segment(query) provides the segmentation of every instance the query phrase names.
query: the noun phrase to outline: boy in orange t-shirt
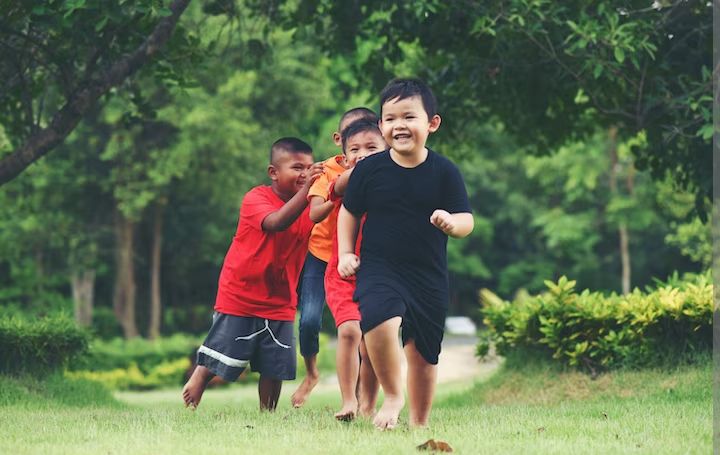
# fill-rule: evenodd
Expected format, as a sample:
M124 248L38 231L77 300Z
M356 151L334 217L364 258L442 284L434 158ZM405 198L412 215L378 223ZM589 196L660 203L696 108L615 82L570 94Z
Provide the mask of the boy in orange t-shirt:
M300 311L299 334L300 353L303 357L306 369L306 376L291 398L293 406L298 407L302 406L319 380L319 371L317 367L317 355L319 351L319 332L321 327L323 307L325 300L324 279L326 267L331 255L333 238L335 234L337 214L330 216L335 204L328 200L328 188L331 182L347 169L353 167L356 159L352 152L349 154L344 152L323 161L324 172L313 185L308 193L308 200L310 204L310 219L317 223L312 232L298 290L298 307ZM337 146L342 147L342 133L346 127L356 120L365 119L377 124L379 118L372 110L361 107L348 110L341 117L338 130L333 135L333 140Z
M183 389L182 394L186 407L197 408L209 381L216 375L227 381L235 381L248 365L260 374L258 386L261 410L274 410L277 404L283 380L295 379L296 360L293 331L297 303L296 290L313 223L308 217L307 194L312 184L322 172L322 163L313 163L311 146L296 138L282 138L271 146L268 173L272 181L271 186L261 185L250 190L243 198L237 229L224 261L219 280L212 326L197 355L197 367Z

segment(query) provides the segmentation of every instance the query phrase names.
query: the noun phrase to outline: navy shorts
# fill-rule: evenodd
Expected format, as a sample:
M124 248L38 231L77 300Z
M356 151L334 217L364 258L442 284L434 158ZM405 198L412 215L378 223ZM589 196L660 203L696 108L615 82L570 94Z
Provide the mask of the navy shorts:
M291 380L296 378L296 352L292 321L278 321L252 317L245 317L216 313L213 316L213 323L208 335L197 352L197 364L206 367L214 374L227 381L235 381L249 364L252 371L258 372L265 377L281 380Z
M410 340L414 341L416 349L427 362L434 365L438 364L444 332L444 322L447 315L447 309L441 306L424 304L411 295L401 293L396 289L380 284L371 287L370 291L358 296L361 319L360 324L362 332L366 333L382 323L394 317L402 317L401 334L403 346Z

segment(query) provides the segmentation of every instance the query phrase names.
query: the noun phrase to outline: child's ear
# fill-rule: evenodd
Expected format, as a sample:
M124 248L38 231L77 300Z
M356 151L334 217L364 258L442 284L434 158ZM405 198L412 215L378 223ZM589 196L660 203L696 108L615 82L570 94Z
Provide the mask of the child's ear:
M342 138L339 132L334 132L332 136L334 144L339 147L342 146Z
M430 119L429 128L429 132L432 133L436 132L438 130L441 123L441 117L437 114L436 114Z
M274 165L270 164L267 171L268 175L272 181L274 181L278 180L277 172L278 174L278 172Z

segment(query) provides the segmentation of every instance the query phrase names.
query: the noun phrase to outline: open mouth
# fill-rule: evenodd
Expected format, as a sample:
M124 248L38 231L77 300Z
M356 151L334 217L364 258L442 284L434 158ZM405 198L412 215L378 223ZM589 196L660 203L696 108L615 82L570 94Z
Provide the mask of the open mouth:
M393 139L399 141L408 140L412 137L408 134L397 134L393 136Z

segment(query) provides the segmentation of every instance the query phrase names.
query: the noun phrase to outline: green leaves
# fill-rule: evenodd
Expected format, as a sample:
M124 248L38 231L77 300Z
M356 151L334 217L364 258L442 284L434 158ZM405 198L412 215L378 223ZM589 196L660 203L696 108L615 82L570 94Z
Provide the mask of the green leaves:
M78 327L69 317L59 316L37 319L24 319L5 316L0 319L0 373L16 375L21 374L38 374L45 375L64 367L71 361L87 351L88 346L89 334Z
M504 355L515 349L539 353L568 365L596 370L624 366L659 365L666 361L675 363L684 360L685 353L711 350L713 289L709 272L703 275L688 276L683 280L673 279L672 284L660 283L657 289L643 293L638 290L625 296L613 294L608 296L587 291L577 294L574 289L575 282L563 276L557 282L545 281L550 292L532 297L519 299L511 303L502 300L486 289L481 292L482 313L498 352Z
M624 63L625 59L625 53L623 49L619 47L616 47L613 52L614 54L615 60L619 63Z

